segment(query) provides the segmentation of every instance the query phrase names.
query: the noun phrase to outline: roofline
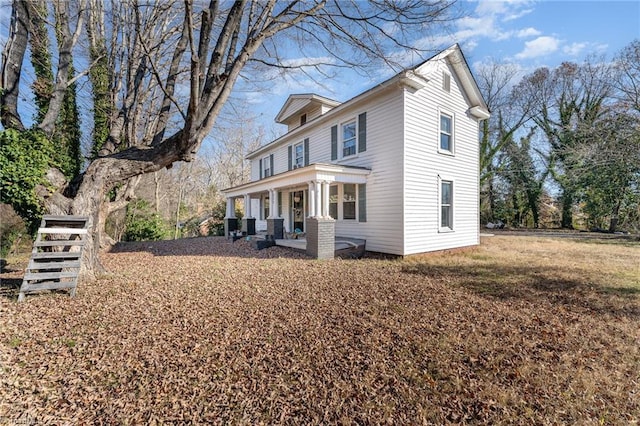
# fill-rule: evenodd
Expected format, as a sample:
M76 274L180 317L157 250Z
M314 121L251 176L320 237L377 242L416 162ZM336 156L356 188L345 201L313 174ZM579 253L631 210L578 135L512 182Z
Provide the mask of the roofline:
M371 171L371 169L364 167L356 166L321 163L312 163L310 165L286 171L255 181L248 182L243 184L221 190L222 194L234 193L253 187L262 186L266 183L272 182L276 182L282 179L298 175L304 175L311 172L340 173L349 173L355 175L367 176Z
M339 106L341 103L338 101L319 95L312 93L305 93L301 94L290 94L285 103L280 110L276 116L274 121L282 125L282 120L290 117L283 117L284 112L287 107L292 99L303 99L308 98L309 102L318 101L323 104L335 107Z
M475 79L470 69L467 61L458 43L455 43L448 48L443 50L418 64L403 70L389 78L365 91L342 103L323 114L309 121L303 126L299 126L265 145L262 146L246 155L245 159L251 159L268 150L276 146L283 141L309 129L312 125L316 125L328 119L344 110L353 106L371 96L389 88L395 83L403 84L416 89L423 87L426 82L425 78L416 74L415 71L427 63L440 58L444 59L456 51L460 54L466 69L465 73L469 79L481 105L472 105L471 109L480 106L483 112L476 115L479 119L487 119L489 111ZM298 95L291 95L288 100L293 96L300 96Z
M409 70L405 70L400 73L395 75L388 79L357 95L333 108L327 112L309 121L303 126L299 126L265 145L262 146L250 153L244 158L250 159L271 148L284 140L294 136L298 133L305 131L310 127L328 119L332 116L339 113L345 109L349 108L366 98L389 88L396 80L400 80L402 75Z

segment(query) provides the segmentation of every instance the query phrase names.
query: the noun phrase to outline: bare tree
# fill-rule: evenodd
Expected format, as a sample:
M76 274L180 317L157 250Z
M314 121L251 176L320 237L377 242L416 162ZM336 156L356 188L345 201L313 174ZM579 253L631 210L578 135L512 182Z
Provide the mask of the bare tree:
M478 84L485 100L492 114L491 119L482 121L482 130L480 144L480 179L482 195L481 199L484 215L487 220L494 220L493 214L495 206L494 176L501 169L500 159L505 157L498 154L514 139L514 135L530 120L534 105L521 95L515 86L519 68L514 64L492 61L480 67L477 74Z
M192 161L204 139L211 131L237 80L247 66L285 66L275 48L282 36L300 40L299 50L322 49L342 65L358 66L388 59L391 49L408 48L412 41L410 35L447 22L453 1L443 0L429 2L378 0L368 2L327 0L256 1L240 0L230 3L213 0L209 2L162 0L151 2L129 0L110 4L111 38L116 49L110 68L112 81L110 85L115 106L109 121L109 134L98 155L71 184L58 190L65 198L55 197L55 208L73 214L89 215L94 239L85 252L86 273L101 270L97 252L105 217L109 209L105 201L110 190L136 176L169 167L176 161ZM24 20L25 1L13 0L12 24L3 56L2 79L4 90L0 102L2 123L5 128L23 129L17 106L23 58L30 29ZM59 94L78 76L65 80L66 55L70 55L83 27L83 13L68 14L65 3L80 12L88 6L82 1L51 0L62 18L69 18L58 35L60 48L54 93L46 116L39 127L50 133L55 123ZM97 2L90 2L88 7L95 8Z

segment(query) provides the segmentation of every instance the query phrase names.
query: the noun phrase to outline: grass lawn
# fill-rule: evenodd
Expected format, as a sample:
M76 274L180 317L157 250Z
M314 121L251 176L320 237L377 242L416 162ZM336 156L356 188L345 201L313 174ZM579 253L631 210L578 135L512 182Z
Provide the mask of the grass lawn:
M29 296L24 304L15 303L21 273L19 265L0 277L0 424L29 420L34 424L382 424L436 424L459 423L496 424L638 424L640 420L640 243L626 240L574 240L567 238L497 236L483 239L481 246L457 252L427 255L401 260L377 259L318 261L278 247L255 252L243 240L233 243L219 237L152 243L129 243L101 256L109 274L92 282L80 282L76 299L57 293Z

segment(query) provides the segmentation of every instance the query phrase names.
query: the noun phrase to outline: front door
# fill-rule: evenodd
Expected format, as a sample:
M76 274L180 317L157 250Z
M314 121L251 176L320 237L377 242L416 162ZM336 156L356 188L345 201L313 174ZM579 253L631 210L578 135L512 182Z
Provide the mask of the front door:
M292 211L291 211L293 227L293 232L304 232L305 203L304 202L304 191L295 191L291 193L291 201Z

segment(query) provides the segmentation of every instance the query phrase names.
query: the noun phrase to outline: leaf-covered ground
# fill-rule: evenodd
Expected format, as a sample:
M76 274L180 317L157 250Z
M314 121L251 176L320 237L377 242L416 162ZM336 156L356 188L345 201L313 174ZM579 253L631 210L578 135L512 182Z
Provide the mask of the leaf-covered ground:
M318 261L279 247L255 252L244 240L232 243L220 237L121 245L101 258L110 272L99 280L80 283L76 299L59 293L30 296L24 304L15 303L15 287L22 271L3 273L0 306L0 424L23 421L35 424L435 424L458 423L499 424L637 424L640 420L640 248L637 242L595 241L525 237L484 238L481 246L463 251L398 260L378 259Z

